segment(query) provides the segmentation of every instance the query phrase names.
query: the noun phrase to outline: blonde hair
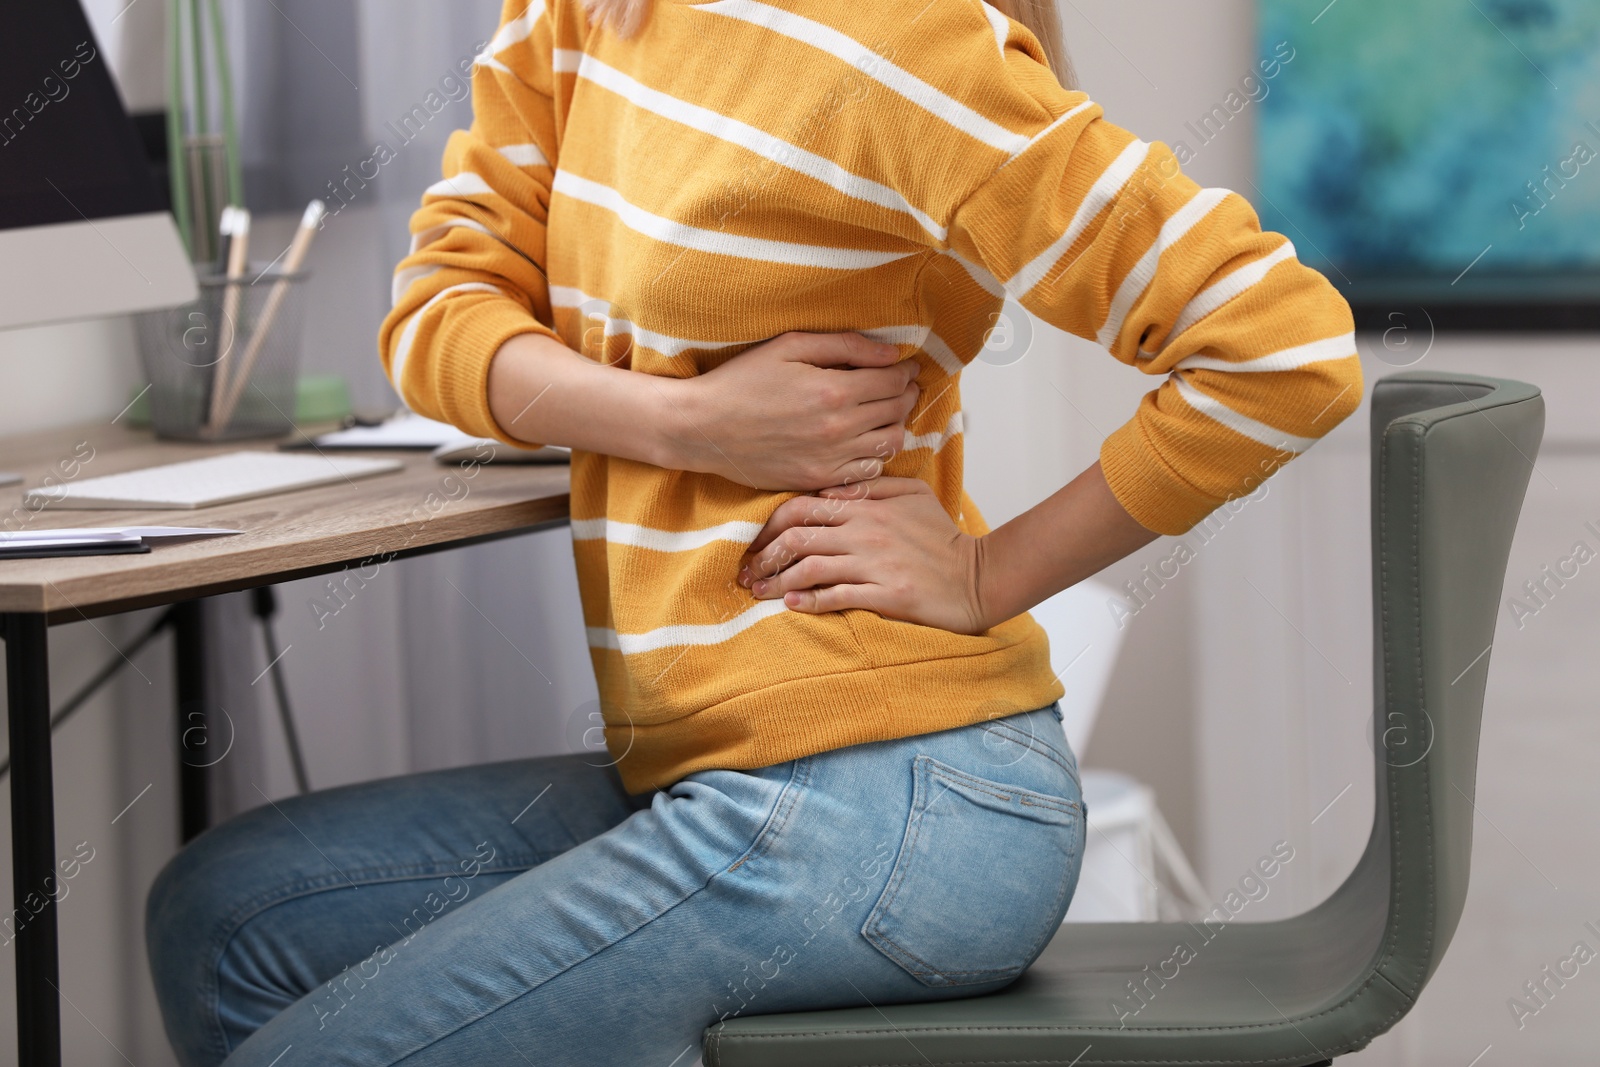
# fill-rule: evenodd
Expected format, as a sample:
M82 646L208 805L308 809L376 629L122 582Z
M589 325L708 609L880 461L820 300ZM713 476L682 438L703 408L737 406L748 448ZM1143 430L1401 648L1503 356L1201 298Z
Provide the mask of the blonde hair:
M1039 41L1051 69L1062 86L1069 89L1077 89L1075 72L1064 43L1056 0L989 0L992 5L1003 14L1026 27Z
M1025 26L1039 41L1052 71L1063 86L1070 89L1076 88L1075 73L1062 39L1060 19L1055 0L987 0L1001 13ZM624 38L634 35L647 20L654 0L583 0L591 17Z

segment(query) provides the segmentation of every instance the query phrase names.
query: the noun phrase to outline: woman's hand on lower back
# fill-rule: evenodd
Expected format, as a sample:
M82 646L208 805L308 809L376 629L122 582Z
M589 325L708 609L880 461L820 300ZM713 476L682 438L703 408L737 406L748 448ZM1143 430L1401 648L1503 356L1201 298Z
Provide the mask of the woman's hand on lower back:
M781 505L752 544L738 579L760 600L783 599L791 610L816 614L860 607L888 617L964 634L979 634L989 627L980 597L981 540L959 530L927 483L917 479L879 478L860 484L826 489L816 495L797 497Z
M706 374L686 379L658 379L667 403L665 414L672 443L674 468L718 475L761 490L809 491L873 478L903 445L905 423L920 394L914 381L920 365L914 360L899 360L899 349L852 333L826 334L788 333L744 351Z
M952 521L928 484L916 479L886 478L793 498L778 507L747 553L738 579L760 599L784 598L790 609L813 614L859 607L885 616L965 634L977 634L1014 617L1155 540L1159 534L1144 527L1121 505L1097 461L1048 499L980 538L965 534Z

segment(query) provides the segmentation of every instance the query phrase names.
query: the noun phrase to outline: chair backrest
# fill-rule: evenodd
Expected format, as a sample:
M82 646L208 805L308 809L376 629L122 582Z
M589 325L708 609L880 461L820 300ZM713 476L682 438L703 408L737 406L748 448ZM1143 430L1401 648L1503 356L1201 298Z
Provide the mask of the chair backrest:
M1473 828L1476 765L1485 685L1510 547L1543 432L1544 404L1538 389L1525 383L1462 374L1409 372L1381 379L1374 388L1371 417L1374 644L1374 737L1377 800L1373 831L1361 861L1342 887L1318 909L1361 918L1371 955L1357 982L1376 972L1413 1001L1436 968L1457 926L1466 896Z

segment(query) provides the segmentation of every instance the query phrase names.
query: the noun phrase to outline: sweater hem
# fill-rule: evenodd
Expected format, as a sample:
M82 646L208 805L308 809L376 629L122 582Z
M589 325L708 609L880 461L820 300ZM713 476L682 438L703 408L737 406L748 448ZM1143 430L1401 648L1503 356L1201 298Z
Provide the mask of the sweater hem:
M790 680L771 685L672 720L646 726L608 722L606 734L626 791L632 796L667 787L690 774L711 769L750 770L855 745L920 735L992 720L1048 706L1066 693L1049 666L1047 642L1041 630L1035 638L979 655L959 657L962 670L951 670L945 660L913 662Z

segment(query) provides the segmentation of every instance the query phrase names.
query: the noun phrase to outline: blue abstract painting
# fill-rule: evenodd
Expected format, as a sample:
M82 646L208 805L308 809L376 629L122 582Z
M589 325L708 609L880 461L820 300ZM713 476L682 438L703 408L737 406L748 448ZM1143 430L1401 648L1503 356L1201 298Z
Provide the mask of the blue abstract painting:
M1322 0L1260 0L1261 55L1288 40L1296 55L1263 103L1259 124L1258 203L1266 227L1288 234L1305 261L1345 280L1379 277L1458 277L1470 267L1479 278L1600 272L1600 0Z

